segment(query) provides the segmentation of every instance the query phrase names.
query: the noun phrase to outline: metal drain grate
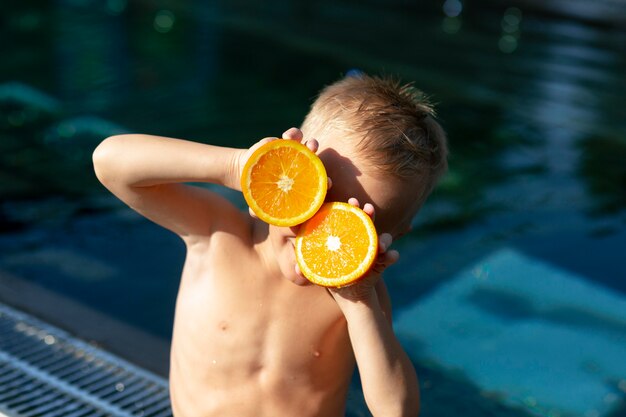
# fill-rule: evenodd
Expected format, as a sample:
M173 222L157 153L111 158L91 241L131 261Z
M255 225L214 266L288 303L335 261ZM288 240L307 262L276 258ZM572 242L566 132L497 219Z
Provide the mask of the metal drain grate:
M0 303L0 416L21 417L99 417L104 416L127 417L172 417L167 381L71 336L63 331Z

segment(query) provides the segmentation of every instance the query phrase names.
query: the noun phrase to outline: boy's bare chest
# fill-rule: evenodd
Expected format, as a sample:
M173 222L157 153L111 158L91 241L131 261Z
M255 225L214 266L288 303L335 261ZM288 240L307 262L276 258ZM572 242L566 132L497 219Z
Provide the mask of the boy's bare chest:
M208 389L228 390L233 389L242 390L250 383L257 387L262 382L268 390L290 390L289 384L300 381L300 387L325 383L333 386L348 378L354 364L344 319L331 297L320 287L301 287L262 275L260 266L240 252L234 259L187 258L177 302L172 357L173 378L178 373ZM336 373L346 373L345 378Z

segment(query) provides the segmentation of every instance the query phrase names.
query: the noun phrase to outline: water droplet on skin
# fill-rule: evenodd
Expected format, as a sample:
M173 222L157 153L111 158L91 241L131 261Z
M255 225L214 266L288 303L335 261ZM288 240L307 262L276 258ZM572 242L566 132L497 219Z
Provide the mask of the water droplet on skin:
M213 365L217 364L217 361L216 360L212 360L212 364L215 364Z
M316 357L320 357L321 355L321 353L320 352L316 350L316 351L313 352L313 356Z

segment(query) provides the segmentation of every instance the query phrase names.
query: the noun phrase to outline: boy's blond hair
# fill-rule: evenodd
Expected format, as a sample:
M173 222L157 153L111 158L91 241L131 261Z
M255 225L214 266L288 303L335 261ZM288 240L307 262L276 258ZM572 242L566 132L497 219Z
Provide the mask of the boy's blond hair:
M347 138L357 140L356 149L359 155L372 162L372 166L399 179L421 178L424 182L423 197L427 196L447 169L447 142L445 133L435 118L434 108L422 92L414 88L412 84L402 84L394 79L360 75L346 77L323 89L313 104L301 127L305 137L333 132L345 132Z

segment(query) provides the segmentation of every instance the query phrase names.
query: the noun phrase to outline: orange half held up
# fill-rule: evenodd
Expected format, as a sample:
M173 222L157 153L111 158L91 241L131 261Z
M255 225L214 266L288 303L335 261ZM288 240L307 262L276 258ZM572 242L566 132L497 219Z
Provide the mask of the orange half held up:
M294 226L304 222L313 216L324 202L327 190L327 175L323 164L319 157L304 145L294 140L285 140L281 139L271 141L258 148L250 157L244 167L241 177L241 186L245 200L250 207L261 220L273 225L287 227Z
M295 243L296 259L302 273L307 279L315 284L328 287L342 287L354 283L366 273L374 262L378 253L378 238L375 227L370 217L361 209L346 203L335 202L324 204L318 212L308 221L300 227Z

